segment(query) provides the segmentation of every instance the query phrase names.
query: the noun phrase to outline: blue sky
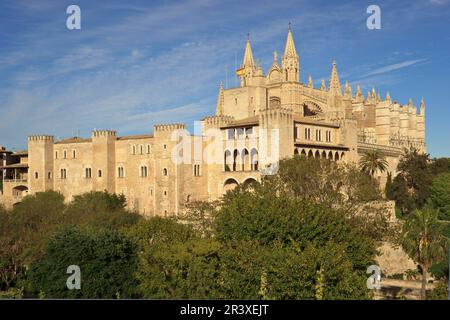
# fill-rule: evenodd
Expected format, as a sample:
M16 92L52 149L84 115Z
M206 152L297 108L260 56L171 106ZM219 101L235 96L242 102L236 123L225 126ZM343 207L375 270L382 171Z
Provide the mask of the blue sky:
M410 96L418 107L423 95L427 104L426 116L427 144L432 157L450 156L450 0L382 1L375 0L335 1L316 0L250 1L201 0L177 1L151 1L19 0L2 0L0 4L0 144L15 150L25 148L28 134L54 134L58 139L76 135L89 136L92 129L116 129L119 135L151 132L154 123L185 122L191 127L193 121L214 113L219 84L221 79L228 88L238 84L234 76L235 67L241 63L247 31L250 35L255 59L259 59L265 71L270 67L274 50L283 52L288 23L291 22L301 66L301 81L306 82L310 73L317 87L322 78L329 79L332 62L335 58L342 83L347 80L354 86L360 82L364 94L374 85L384 98L388 90L394 100L406 105ZM70 31L66 28L66 9L72 3L81 7L82 29ZM370 30L366 28L367 8L371 3L381 7L382 30Z

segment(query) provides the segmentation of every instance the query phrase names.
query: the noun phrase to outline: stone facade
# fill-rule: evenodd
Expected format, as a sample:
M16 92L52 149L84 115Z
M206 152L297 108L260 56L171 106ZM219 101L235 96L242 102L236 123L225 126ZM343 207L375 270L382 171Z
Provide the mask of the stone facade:
M21 195L52 189L62 192L68 201L75 195L94 190L113 192L126 195L128 206L148 216L178 214L186 202L197 200L214 200L237 184L260 180L262 174L278 160L299 154L311 157L356 162L367 150L376 149L381 151L388 161L389 171L395 175L398 161L403 148L413 146L425 152L425 105L423 99L418 110L410 100L406 106L391 100L389 93L384 100L373 88L365 98L358 85L355 95L347 82L342 90L336 64L332 63L328 88L323 80L320 88L314 88L311 75L306 85L300 82L300 60L295 47L292 31L289 29L281 65L275 51L272 67L264 74L262 68L254 62L250 41L246 42L243 61L236 73L240 80L240 86L235 88L220 87L215 115L204 118L201 122L201 135L189 135L182 124L169 124L155 125L151 135L121 136L110 130L94 130L90 138L77 137L56 141L51 135L31 135L28 139L28 152L14 161L1 167L4 183L0 201L9 206L20 201L20 197L13 197L20 191ZM378 178L383 186L386 177L380 174ZM20 177L16 174L18 165L22 171Z

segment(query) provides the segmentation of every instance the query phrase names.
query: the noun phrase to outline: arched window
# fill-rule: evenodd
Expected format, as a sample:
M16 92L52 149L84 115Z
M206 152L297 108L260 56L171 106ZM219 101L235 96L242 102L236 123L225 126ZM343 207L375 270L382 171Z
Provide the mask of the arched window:
M257 171L258 169L258 162L259 160L258 156L258 152L254 147L250 152L251 170L253 171Z
M67 152L65 149L63 152L63 158L66 159L67 159Z
M48 179L51 179L51 172L49 170L48 175Z
M140 145L140 154L143 154L143 145Z
M85 178L91 178L92 176L92 169L90 168L85 168Z
M147 146L147 154L150 154L151 152L151 146L149 143Z
M118 176L119 178L123 178L124 176L124 168L122 167L118 167Z
M147 177L148 173L147 170L147 166L141 166L141 177Z
M232 155L230 151L228 150L226 150L224 154L224 171L231 171L232 166L233 162L232 159Z
M167 168L164 168L163 171L163 175L166 176L168 175L168 171Z
M55 151L55 159L58 159L58 151Z
M76 150L72 150L72 158L75 159L76 157Z
M239 152L238 150L234 150L233 159L233 169L231 170L236 171L238 167L239 166L237 166L240 161Z
M39 172L35 172L35 179L38 179L39 174L37 173Z
M101 178L102 176L102 170L98 170L98 177Z
M136 153L136 147L134 144L132 147L132 154L135 155Z

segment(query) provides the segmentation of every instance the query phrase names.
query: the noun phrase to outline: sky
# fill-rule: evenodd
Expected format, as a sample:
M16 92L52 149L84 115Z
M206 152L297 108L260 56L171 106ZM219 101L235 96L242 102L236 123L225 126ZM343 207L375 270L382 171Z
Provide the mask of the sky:
M426 103L426 140L431 157L450 157L450 0L369 1L289 0L268 1L216 0L160 1L131 0L127 1L59 0L1 0L0 5L0 144L12 150L25 149L29 134L52 134L58 139L74 136L89 137L93 129L114 129L121 135L151 133L155 123L184 122L191 128L194 122L214 113L220 81L228 88L239 85L234 73L242 60L246 37L249 32L254 56L266 72L272 63L274 50L282 54L290 21L300 62L300 78L305 84L310 73L317 88L322 78L329 82L332 61L336 60L341 82L349 81L354 90L359 82L365 95L373 86L384 98L388 90L393 100L406 105L410 97L418 107L423 96ZM67 6L77 4L81 10L81 30L69 30L66 26ZM367 29L367 6L375 4L381 8L381 30Z

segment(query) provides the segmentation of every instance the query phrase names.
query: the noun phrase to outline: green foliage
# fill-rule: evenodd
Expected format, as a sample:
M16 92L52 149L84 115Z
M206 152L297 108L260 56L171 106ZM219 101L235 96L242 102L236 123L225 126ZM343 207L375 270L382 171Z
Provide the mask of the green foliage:
M39 258L42 254L44 245L49 236L64 226L63 213L65 209L64 198L62 194L52 191L40 192L33 195L26 196L23 201L14 207L11 213L10 224L12 234L10 238L13 247L16 247L21 256L25 265L29 265L33 261Z
M450 173L441 173L434 178L433 183L431 187L431 194L428 200L429 205L439 211L439 215L440 219L446 220L450 220Z
M344 217L353 227L378 240L390 236L393 232L389 227L389 210L385 204L377 182L370 176L362 172L354 165L324 160L309 159L302 157L297 157L281 161L278 175L264 179L263 184L272 190L290 197L307 200L320 205L327 209L337 212Z
M68 205L64 215L65 224L70 226L91 229L105 228L106 229L123 229L131 226L143 218L138 213L130 212L125 209L126 201L124 196L109 193L105 191L106 192L90 192L75 196L71 202Z
M450 173L450 158L437 158L439 159L434 159L430 166L430 170L434 177L442 173Z
M133 275L137 267L136 245L128 239L114 231L101 230L96 235L74 229L68 229L57 234L48 241L43 258L32 264L28 276L29 291L35 294L44 293L46 298L115 298L119 293L122 298L128 298L136 296L137 283ZM66 285L67 277L66 269L71 265L78 265L81 270L81 290L69 290Z
M368 150L361 158L359 162L359 166L362 172L363 171L373 176L377 172L383 173L388 167L388 163L384 156L377 150L373 149L374 150Z
M446 256L446 241L442 234L443 227L438 218L438 211L427 208L423 210L416 210L408 217L403 226L402 241L402 245L405 251L412 259L418 263L422 270L422 298L425 298L426 288L426 279L428 271L432 264L439 261L441 259Z
M396 205L401 208L404 213L410 213L415 209L422 209L431 192L431 186L433 178L430 168L430 160L428 154L421 153L414 149L406 150L399 163L398 166L399 173L393 182L395 191L390 198L396 201Z
M16 288L12 288L6 291L0 291L0 300L5 299L21 299L23 296L23 290L21 289Z
M236 240L241 241L249 241L253 240L265 246L272 245L276 243L287 245L294 241L303 249L313 240L318 245L323 245L331 240L346 246L348 254L357 268L366 268L371 262L371 258L375 253L374 240L366 236L356 229L352 228L341 215L333 211L314 204L306 200L284 196L278 196L272 192L271 188L264 186L255 186L254 192L242 192L238 189L229 198L225 200L216 219L216 235L219 240L224 241Z
M127 231L127 235L142 248L144 248L149 245L151 246L155 245L168 244L175 242L184 242L197 237L191 226L178 223L174 219L159 217L153 217L147 220L141 220Z
M386 190L387 194L386 195L389 200L395 200L397 209L398 207L402 214L406 214L412 211L415 206L414 201L412 195L409 191L406 181L401 175L397 175L393 180L392 184L389 189Z
M448 284L445 282L438 282L435 288L428 293L427 294L427 300L447 300L448 298Z
M219 284L217 280L220 262L219 257L219 244L211 239L198 239L185 242L177 242L169 244L151 245L146 247L140 259L140 267L136 277L140 280L140 290L146 298L192 299L219 298L218 290Z

